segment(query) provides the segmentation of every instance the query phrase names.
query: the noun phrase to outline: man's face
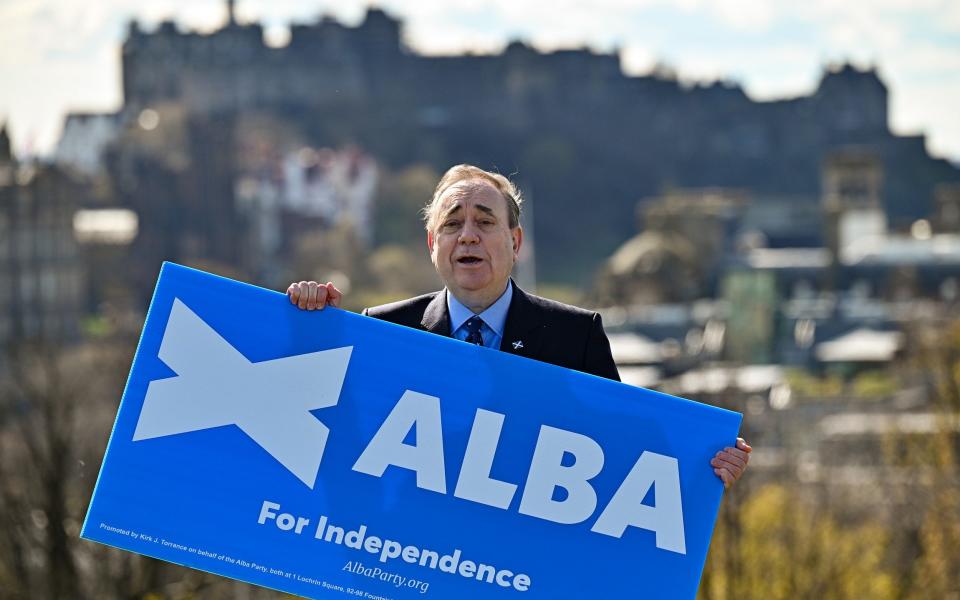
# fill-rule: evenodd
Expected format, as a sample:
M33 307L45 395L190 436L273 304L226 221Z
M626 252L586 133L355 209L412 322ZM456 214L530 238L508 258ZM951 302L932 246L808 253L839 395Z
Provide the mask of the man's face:
M483 179L461 181L446 190L439 199L439 206L433 230L428 233L427 240L433 263L448 289L462 302L484 307L496 300L505 288L522 243L522 231L520 227L510 229L506 200L495 186Z

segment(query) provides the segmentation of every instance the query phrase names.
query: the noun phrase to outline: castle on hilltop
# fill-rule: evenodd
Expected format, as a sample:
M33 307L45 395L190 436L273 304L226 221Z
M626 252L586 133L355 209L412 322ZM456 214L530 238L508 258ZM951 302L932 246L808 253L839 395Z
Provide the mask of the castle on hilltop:
M536 193L538 251L557 261L542 272L549 278L572 272L586 273L636 231L637 200L666 190L714 187L744 190L754 198L786 198L815 207L821 196L821 164L830 153L853 146L877 157L884 174L881 203L895 229L932 214L935 186L960 181L960 169L927 153L923 135L895 136L888 126L888 89L875 69L841 65L828 68L811 94L762 103L749 98L738 84L727 82L688 84L660 72L638 77L624 74L618 55L577 48L543 53L518 40L493 55L424 56L404 45L401 20L372 7L359 24L351 27L328 17L290 27L289 42L279 48L266 44L261 24L236 22L230 0L226 25L210 33L183 31L169 21L148 32L132 21L122 50L124 114L134 117L143 111L171 105L191 126L187 129L227 143L231 135L220 136L217 122L229 128L248 115L268 115L316 147L358 146L391 169L424 162L441 171L454 162L471 162L517 175L518 181ZM576 219L555 218L564 213L577 215Z
M165 21L154 32L145 32L136 21L131 22L123 50L123 89L126 106L144 107L161 102L182 102L190 112L203 113L233 110L336 109L353 105L373 106L388 101L378 109L404 115L424 127L455 127L490 118L504 126L532 130L539 122L576 116L589 128L622 119L633 125L655 125L645 135L674 134L678 125L710 133L707 150L723 151L741 145L749 156L765 154L786 143L790 148L842 136L846 142L870 143L888 137L888 91L874 69L861 71L847 64L826 72L813 96L763 103L751 101L739 86L725 81L688 87L671 78L654 75L635 77L624 75L617 55L578 49L541 53L521 42L512 42L500 55L420 56L402 43L402 22L373 7L358 26L350 27L324 16L315 23L291 25L289 42L283 47L268 47L261 24L237 24L230 4L230 16L225 27L211 33L181 32L173 22ZM922 145L922 137L911 140Z

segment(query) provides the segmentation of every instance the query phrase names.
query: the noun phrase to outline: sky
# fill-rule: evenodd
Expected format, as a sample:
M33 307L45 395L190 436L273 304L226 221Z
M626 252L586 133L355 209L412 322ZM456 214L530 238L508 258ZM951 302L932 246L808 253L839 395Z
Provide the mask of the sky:
M722 79L737 82L757 101L812 93L826 65L847 61L862 67L875 66L890 90L890 125L897 134L926 134L930 153L960 163L960 0L537 0L384 0L375 4L404 21L405 43L419 53L499 52L510 40L521 39L544 51L559 48L587 47L606 52L619 51L627 74L646 74L657 64L669 66L683 80L692 82ZM147 29L168 18L184 29L208 31L218 28L226 17L225 0L0 0L0 123L7 122L16 153L48 154L58 140L65 114L71 111L112 111L121 105L120 47L129 21L135 17ZM366 0L236 0L238 20L263 22L269 43L282 46L290 22L310 22L329 14L350 25L358 23L371 3Z

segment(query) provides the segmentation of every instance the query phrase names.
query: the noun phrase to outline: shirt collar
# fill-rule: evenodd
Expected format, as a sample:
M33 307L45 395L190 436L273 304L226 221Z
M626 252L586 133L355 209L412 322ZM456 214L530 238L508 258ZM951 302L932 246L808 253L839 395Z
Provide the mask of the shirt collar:
M512 280L511 279L502 295L489 307L478 315L490 329L502 338L505 326L507 315L512 298L513 292ZM456 331L470 318L474 316L473 312L459 301L448 290L446 294L447 306L451 324L451 333Z

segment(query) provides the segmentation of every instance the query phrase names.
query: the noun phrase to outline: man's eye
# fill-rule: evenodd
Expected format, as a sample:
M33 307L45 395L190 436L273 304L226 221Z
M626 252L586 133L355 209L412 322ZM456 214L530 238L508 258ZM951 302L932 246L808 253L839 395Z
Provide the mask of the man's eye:
M455 229L459 227L459 222L457 221L447 221L447 222L442 223L441 228L445 230L451 230Z

